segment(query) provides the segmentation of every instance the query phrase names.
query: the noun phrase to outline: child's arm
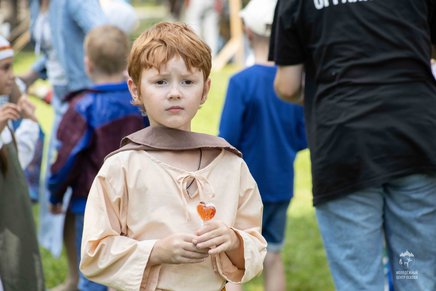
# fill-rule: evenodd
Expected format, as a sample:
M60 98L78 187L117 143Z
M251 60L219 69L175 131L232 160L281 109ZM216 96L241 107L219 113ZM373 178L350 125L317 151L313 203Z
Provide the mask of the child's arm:
M139 241L127 236L127 212L128 198L126 168L116 154L106 160L95 178L89 193L85 209L81 253L80 270L87 278L98 283L122 290L139 290L144 276L148 274L159 273L159 269L151 270L146 270L148 260L155 241L153 240Z
M48 188L50 191L50 211L55 214L62 212L62 201L67 188L71 185L82 169L79 157L90 145L93 134L93 129L89 124L86 118L87 107L83 106L76 106L82 97L78 96L73 99L64 115L60 123L56 134L60 146L57 154L56 159L51 167L51 172L48 181Z

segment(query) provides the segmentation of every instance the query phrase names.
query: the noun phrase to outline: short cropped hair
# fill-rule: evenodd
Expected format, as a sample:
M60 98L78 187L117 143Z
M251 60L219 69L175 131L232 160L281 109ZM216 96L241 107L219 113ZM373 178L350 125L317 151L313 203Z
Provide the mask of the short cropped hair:
M98 72L110 75L123 72L127 67L127 59L130 48L130 40L126 33L120 29L112 25L102 25L91 30L86 36L84 46L86 55L93 64Z
M178 22L160 22L144 32L134 41L128 60L128 72L133 81L136 85L140 84L142 70L153 68L159 71L161 67L174 57L181 57L189 70L196 68L202 71L205 81L209 77L212 65L211 56L211 50L207 44L186 24Z

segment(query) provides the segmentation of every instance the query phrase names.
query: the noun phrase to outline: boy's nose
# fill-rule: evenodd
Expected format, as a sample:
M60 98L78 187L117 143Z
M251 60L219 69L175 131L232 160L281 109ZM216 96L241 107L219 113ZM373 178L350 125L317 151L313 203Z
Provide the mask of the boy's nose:
M173 85L170 90L168 94L168 98L173 99L179 99L181 98L181 94L179 89L177 85Z

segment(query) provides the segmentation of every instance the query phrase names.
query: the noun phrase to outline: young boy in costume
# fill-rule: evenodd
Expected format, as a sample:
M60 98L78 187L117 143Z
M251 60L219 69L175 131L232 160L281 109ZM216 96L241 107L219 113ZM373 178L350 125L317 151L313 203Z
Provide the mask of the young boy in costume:
M222 290L227 281L238 283L246 282L261 272L267 244L261 235L262 205L257 186L239 152L222 138L204 134L191 132L191 122L200 107L206 100L210 85L211 55L209 47L185 24L162 22L146 31L135 41L129 57L129 87L133 97L133 103L139 106L147 113L151 126L125 138L121 149L107 157L92 186L86 207L82 249L81 271L91 279L117 289L132 290ZM216 215L212 219L203 221L197 211L197 207L201 213L216 210ZM201 202L207 206L203 210Z
M128 36L120 29L111 25L103 25L95 28L89 32L85 39L85 67L88 75L95 85L88 89L68 96L69 106L61 121L57 134L60 146L56 160L52 166L48 184L50 192L51 213L58 214L63 211L62 204L67 187L72 187L72 195L68 210L74 218L75 224L75 236L77 259L79 263L80 245L82 237L83 219L87 197L93 180L101 166L106 155L118 148L123 137L144 127L143 117L139 109L130 103L131 98L124 72L127 66L127 58L130 47ZM80 274L79 290L106 290L107 288L93 283ZM78 272L78 262L75 267Z
M286 277L281 253L285 240L287 216L287 210L293 195L294 181L294 162L297 152L307 147L303 107L280 100L275 93L273 84L277 68L273 63L268 61L268 54L270 34L276 1L270 0L251 0L241 12L241 16L244 23L245 33L252 49L255 59L255 64L239 72L230 78L220 124L219 135L242 152L244 158L254 178L258 184L264 206L262 233L268 243L268 251L265 259L263 276L265 290L286 291Z
M38 125L34 114L35 108L26 97L21 97L16 104L8 103L0 106L0 247L0 290L34 290L41 291L45 290L43 273L31 203L28 192L28 185L22 169L26 167L32 159L34 151L34 146L38 137ZM4 37L0 36L0 95L7 95L11 94L15 79L13 71L13 50L10 44ZM21 126L17 130L16 134L11 130L10 122L22 118ZM17 140L21 134L24 140Z

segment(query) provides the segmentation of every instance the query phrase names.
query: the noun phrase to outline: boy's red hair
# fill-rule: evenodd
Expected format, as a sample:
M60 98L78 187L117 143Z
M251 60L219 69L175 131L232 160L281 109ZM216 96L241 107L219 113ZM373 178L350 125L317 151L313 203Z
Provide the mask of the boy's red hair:
M188 69L197 68L203 72L204 80L208 79L212 66L211 55L211 51L207 44L184 23L170 22L160 22L144 32L134 41L128 60L128 72L134 83L138 86L140 85L141 73L143 69L148 69L153 68L159 71L162 65L166 64L169 60L176 56L182 57Z

